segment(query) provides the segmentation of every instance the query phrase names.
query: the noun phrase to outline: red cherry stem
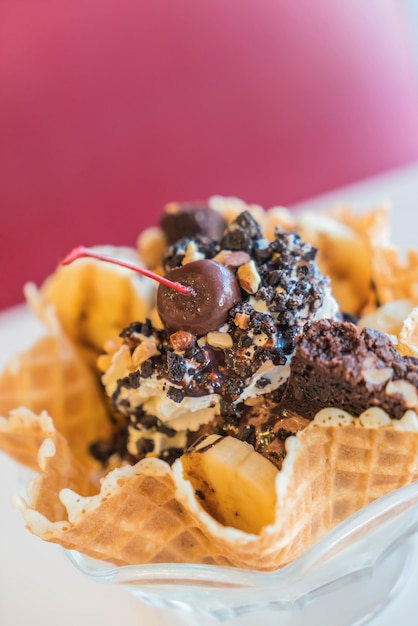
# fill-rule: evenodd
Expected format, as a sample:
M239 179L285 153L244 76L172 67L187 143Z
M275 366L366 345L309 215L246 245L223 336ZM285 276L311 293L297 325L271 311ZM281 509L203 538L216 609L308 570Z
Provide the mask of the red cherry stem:
M192 287L183 285L177 282L171 281L166 278L146 269L133 265L129 263L97 252L83 246L77 246L61 261L61 265L68 265L80 258L86 257L93 258L98 260L115 264L132 270L157 281L170 288L171 288L184 295L192 294L194 291Z

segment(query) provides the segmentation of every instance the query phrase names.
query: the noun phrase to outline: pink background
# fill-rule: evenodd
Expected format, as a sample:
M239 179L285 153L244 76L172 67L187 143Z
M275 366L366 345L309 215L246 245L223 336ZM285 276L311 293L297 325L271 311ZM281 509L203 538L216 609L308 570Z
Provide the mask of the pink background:
M216 193L234 195L265 205L291 204L311 196L418 159L418 73L410 47L410 36L400 1L388 0L333 2L329 0L209 0L68 0L2 0L0 7L0 308L22 301L22 284L29 279L40 282L73 245L103 243L134 244L139 230L156 222L166 201L202 199Z

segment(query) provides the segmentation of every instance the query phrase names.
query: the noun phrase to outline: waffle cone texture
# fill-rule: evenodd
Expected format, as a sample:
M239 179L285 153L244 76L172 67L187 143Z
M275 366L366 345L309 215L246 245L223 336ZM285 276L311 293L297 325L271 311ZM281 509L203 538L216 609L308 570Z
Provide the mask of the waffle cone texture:
M37 416L28 411L21 411L19 418L21 423L27 422L29 428L35 427L46 436L37 456L41 474L31 482L28 489L29 500L15 499L29 530L43 539L119 565L170 562L215 564L262 570L271 570L282 566L296 558L334 526L362 507L388 492L418 480L418 432L405 430L405 426L394 420L384 426L364 427L359 419L345 415L339 421L313 420L306 429L287 440L287 455L276 481L276 508L274 522L256 535L221 525L202 508L190 483L183 478L181 458L170 468L165 462L152 458L143 460L135 465L113 469L102 481L98 492L77 463L63 437L53 429L52 421L44 414Z
M46 413L52 418L54 427L68 443L76 460L93 476L98 471L99 465L89 453L89 442L99 438L106 439L111 437L112 429L106 402L97 377L85 362L72 342L62 330L54 312L47 307L37 292L29 289L29 303L44 324L44 334L26 351L16 355L6 366L0 377L0 417L0 448L18 462L31 469L38 470L38 450L45 437L45 422L43 431L37 420L29 418L27 412L15 411L17 407L24 407L35 414Z

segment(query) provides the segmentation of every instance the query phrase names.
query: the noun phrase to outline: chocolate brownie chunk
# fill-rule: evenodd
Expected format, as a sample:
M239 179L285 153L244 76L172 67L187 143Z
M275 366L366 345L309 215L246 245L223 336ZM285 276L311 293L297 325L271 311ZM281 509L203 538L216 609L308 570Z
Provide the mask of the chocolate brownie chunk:
M199 203L171 203L166 206L161 221L161 227L165 234L169 244L173 244L178 240L185 237L193 237L197 235L203 235L215 240L220 239L226 227L226 221L222 214L208 206L207 203L197 202Z
M313 419L316 413L325 407L334 407L345 410L354 416L358 416L369 407L381 407L391 418L400 419L409 408L417 409L418 371L418 359L399 355L389 338L384 333L367 328L360 331L353 323L333 321L325 319L312 323L305 331L297 347L291 363L290 375L280 404L280 411L292 411L308 419Z

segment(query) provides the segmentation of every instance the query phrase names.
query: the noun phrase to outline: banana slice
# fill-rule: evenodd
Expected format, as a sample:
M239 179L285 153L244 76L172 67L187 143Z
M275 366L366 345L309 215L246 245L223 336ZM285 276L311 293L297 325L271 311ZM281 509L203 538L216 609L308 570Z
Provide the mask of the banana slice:
M231 526L247 532L256 534L265 526L273 522L275 514L276 496L275 483L278 470L271 462L255 451L253 447L247 443L229 436L210 435L201 440L181 457L184 478L190 480L203 508L218 521L226 526Z

